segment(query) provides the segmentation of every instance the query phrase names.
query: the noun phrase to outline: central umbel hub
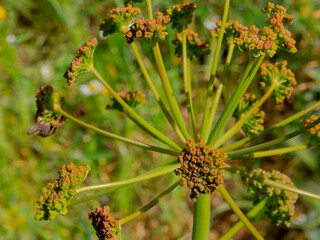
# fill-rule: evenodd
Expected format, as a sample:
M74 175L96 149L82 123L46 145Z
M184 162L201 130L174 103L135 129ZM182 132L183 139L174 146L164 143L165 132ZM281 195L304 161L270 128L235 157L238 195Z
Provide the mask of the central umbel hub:
M223 152L218 149L213 149L209 146L205 145L203 139L196 143L191 139L186 141L187 148L182 150L178 158L179 163L181 164L180 168L175 169L175 175L181 176L180 185L183 186L187 185L190 188L191 192L190 196L195 202L200 193L205 194L210 194L214 195L218 193L218 185L223 183L223 177L224 173L223 169L225 165L224 162L227 158L227 154Z

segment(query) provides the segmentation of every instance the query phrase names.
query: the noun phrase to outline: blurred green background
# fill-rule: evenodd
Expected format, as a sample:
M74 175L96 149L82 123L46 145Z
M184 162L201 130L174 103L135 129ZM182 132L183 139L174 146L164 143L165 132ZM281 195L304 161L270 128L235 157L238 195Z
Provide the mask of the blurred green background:
M69 121L50 138L27 136L26 131L34 124L35 104L34 94L41 85L51 85L66 99L68 112L96 126L130 138L152 143L151 139L142 134L134 124L120 113L104 110L109 98L107 92L101 91L90 74L81 75L73 87L68 87L62 77L79 46L84 41L94 37L99 37L98 26L108 10L117 6L122 6L122 1L56 0L1 0L0 5L0 239L97 239L87 217L87 212L103 205L109 205L115 216L120 218L130 213L146 203L174 179L172 175L137 184L78 206L71 207L67 216L58 216L54 222L36 222L33 218L33 204L39 197L41 187L56 178L58 167L71 161L78 165L90 164L93 170L84 184L94 184L132 177L172 160L166 156L143 151L121 143L112 141L78 126ZM267 114L267 126L320 99L320 2L316 0L276 1L287 7L289 12L295 15L294 23L290 28L297 40L298 53L294 55L278 54L277 59L288 59L289 65L296 74L299 84L294 93L294 97L284 105L274 107L270 101L265 107ZM104 40L100 39L95 56L95 66L117 91L142 89L147 92L148 104L137 109L139 113L168 136L172 134L144 81L131 49L120 34ZM180 239L188 239L192 226L192 205L184 189L178 188L156 207L147 214L122 228L124 239ZM297 186L320 194L320 171L319 166L320 154L317 148L283 156L245 162L250 166L279 169L289 175ZM258 229L270 239L320 239L320 203L304 198L300 198L292 228L288 230L270 226L269 221L263 217L255 223ZM209 29L213 28L223 9L223 1L196 1L198 7L192 28L198 31L202 39L209 41ZM260 10L267 1L237 0L231 2L230 18L245 24L263 25L264 17ZM217 196L213 199L212 228L210 239L215 239L237 220L221 198ZM170 42L175 37L169 26L171 34L161 46L170 78L175 91L183 97L179 61L173 56L174 50ZM203 96L208 76L210 57L193 62L194 85L201 87L193 92L197 101L197 112L201 111L203 102L198 96ZM246 186L238 178L226 174L227 186L239 205L250 210L252 196L246 193ZM244 66L246 60L241 53L236 53L230 69L230 81L236 81ZM160 85L150 48L143 44L144 60L154 81ZM162 10L179 1L154 1L154 9ZM244 229L234 239L251 239L250 234ZM281 135L297 128L299 124L295 123L276 134ZM289 142L285 146L301 144L305 139L301 137ZM145 4L138 4L142 9L146 10Z

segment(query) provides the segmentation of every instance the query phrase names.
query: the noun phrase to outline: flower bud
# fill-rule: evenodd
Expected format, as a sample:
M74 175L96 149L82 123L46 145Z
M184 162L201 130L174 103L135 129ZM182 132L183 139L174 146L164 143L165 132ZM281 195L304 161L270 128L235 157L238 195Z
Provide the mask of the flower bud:
M196 8L197 7L195 3L188 3L190 4L174 5L166 10L167 15L171 18L172 28L176 29L179 31L177 32L182 32L182 30L187 28L188 24L190 24L192 21L193 13Z
M141 104L142 105L146 104L147 102L145 98L146 97L145 93L144 93L139 90L132 92L127 92L121 91L116 94L120 97L132 108L136 107ZM122 106L114 97L115 96L110 96L110 98L112 101L113 102L112 105L108 105L107 104L106 109L110 109L114 110L123 111L123 107Z

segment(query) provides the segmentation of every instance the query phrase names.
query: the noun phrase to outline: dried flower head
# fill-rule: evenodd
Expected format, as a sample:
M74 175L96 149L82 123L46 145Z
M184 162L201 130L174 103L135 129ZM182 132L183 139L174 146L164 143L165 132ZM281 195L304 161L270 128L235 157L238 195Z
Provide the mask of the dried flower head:
M163 15L161 12L157 11L156 14L156 19L153 20L142 18L135 19L130 26L129 30L125 33L126 40L129 44L133 42L135 38L142 38L146 40L147 42L152 44L157 42L160 41L164 40L168 33L166 31L166 26L170 21L170 17L167 15Z
M295 42L296 42L292 37L292 36L291 32L286 29L285 25L291 24L293 21L293 15L291 15L287 13L287 9L280 5L276 5L270 2L269 2L267 6L261 10L267 15L266 18L266 22L271 29L277 34L277 39L276 41L278 48L287 51L291 53L293 53L297 52L297 50L295 46Z
M93 38L83 43L82 47L80 48L76 51L76 56L72 61L70 65L68 70L65 72L64 76L67 80L67 84L70 86L73 85L74 81L79 74L90 71L90 70L93 65L93 57L94 51L98 43L96 38Z
M270 63L264 64L261 65L260 70L260 74L262 79L259 84L262 88L269 87L273 84L276 84L276 86L272 96L272 98L276 104L280 104L284 102L285 98L290 98L291 94L292 94L293 88L297 83L294 73L289 69L287 67L287 61L282 61L274 64Z
M67 205L70 200L76 194L75 188L81 184L85 179L91 169L89 165L77 167L71 162L66 165L64 165L58 170L59 178L52 183L48 183L46 187L42 188L42 195L40 198L40 200L35 203L36 207L35 220L54 220L57 214L66 215L67 213Z
M124 2L125 6L126 6L130 4L140 3L144 1L142 0L125 0Z
M243 130L247 135L256 134L264 130L264 121L265 115L264 111L257 109L247 120L243 125L242 128ZM257 101L256 99L256 95L246 93L241 100L235 111L233 115L237 120L240 120L242 116L244 116L254 105Z
M254 203L257 203L266 197L270 198L269 199L265 208L265 213L271 220L272 224L279 226L286 227L290 227L290 221L293 216L294 212L294 205L298 198L298 195L294 193L262 183L264 180L268 179L287 186L294 187L294 185L288 176L279 172L280 171L273 170L272 172L268 172L261 169L256 169L249 172L247 180L249 184L249 192L254 194Z
M56 129L63 126L66 118L60 114L57 110L58 107L61 107L61 101L63 104L63 99L58 96L60 95L56 92L54 92L52 87L48 85L49 86L43 86L39 89L35 95L36 98L37 110L35 117L37 124L30 128L27 133L28 135L35 134L42 137L46 137L51 135L55 133Z
M318 124L308 130L307 134L310 144L315 145L319 145L320 143L320 124ZM315 115L311 115L309 119L302 119L302 121L304 124L304 126L307 126L315 121L319 119L319 117Z
M127 7L111 9L107 15L106 19L104 19L99 27L100 31L101 30L104 37L119 32L127 33L129 25L133 18L134 18L139 14L141 13L141 9L136 7L131 6L133 5L128 5Z
M120 238L121 232L121 228L118 222L115 218L111 216L109 206L105 206L102 208L98 208L97 207L95 211L90 211L88 215L96 232L97 237L98 236L99 240L119 240Z
M187 45L187 53L189 58L198 57L209 54L210 52L209 46L206 42L202 42L199 38L197 33L191 30L187 29L186 31ZM176 45L175 54L178 58L182 56L182 33L177 33L176 35L176 39L171 42Z
M182 32L182 30L187 28L187 25L191 23L192 21L193 13L197 6L195 3L188 3L190 4L174 5L166 10L167 16L168 14L171 19L172 27L178 30L178 32Z
M146 97L145 93L144 93L139 90L132 92L127 92L121 91L116 94L123 99L131 108L133 108L141 104L146 104L147 102L145 98ZM113 104L111 105L107 105L106 109L111 109L121 111L123 111L123 108L113 96L110 96L110 98L113 102Z
M179 163L181 164L180 168L175 169L175 175L181 176L180 185L183 186L187 185L191 190L190 198L193 200L196 200L200 193L205 194L218 194L218 185L223 183L224 167L224 162L227 158L227 153L222 152L218 149L213 149L209 146L205 145L203 139L196 143L191 139L186 142L187 149L183 149L178 158Z

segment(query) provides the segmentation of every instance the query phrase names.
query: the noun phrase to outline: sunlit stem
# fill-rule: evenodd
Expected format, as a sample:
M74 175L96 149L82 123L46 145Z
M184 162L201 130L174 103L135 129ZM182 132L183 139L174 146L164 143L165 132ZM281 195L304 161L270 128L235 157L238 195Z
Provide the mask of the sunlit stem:
M180 165L175 162L170 164L160 167L140 176L129 179L103 184L88 186L76 189L76 193L82 193L88 191L105 189L115 187L123 186L143 181L154 178L160 176L170 173L172 173L174 169L178 168L179 166Z
M94 67L93 68L92 66L91 71L104 86L108 91L123 108L126 113L138 123L139 123L139 126L143 126L143 129L153 136L166 144L171 147L177 150L181 151L181 147L159 131L153 127L134 111L113 89L103 78L97 71Z
M244 114L246 115L241 116L240 120L235 123L222 137L218 139L218 141L214 144L214 148L218 148L219 147L233 136L241 129L245 122L249 119L251 115L255 113L259 108L268 98L273 92L276 86L274 83L273 85L271 85L267 92L256 102L254 104L247 113Z
M162 110L173 129L176 133L177 136L183 144L187 141L185 140L180 130L177 126L175 122L170 113L166 107L157 90L153 83L149 74L147 70L139 52L134 42L133 42L129 45L131 46L136 57L138 63L147 83L155 98L155 99Z
M187 108L188 112L189 124L191 131L192 138L196 141L197 141L197 134L195 126L195 122L193 106L192 99L191 86L190 65L190 60L187 55L187 48L186 29L183 29L182 34L182 50L183 70L184 85L186 100Z
M221 47L223 40L225 28L226 23L229 9L230 0L225 0L224 10L222 18L222 21L217 43L215 48L215 52L213 58L211 71L208 86L207 91L204 108L202 126L201 132L201 136L200 138L206 142L207 139L203 139L206 132L210 130L208 125L211 101L213 92L214 80L216 76L218 63Z
M193 228L192 235L192 240L208 240L209 236L210 226L210 194L200 194L197 199L197 200L194 204Z
M236 204L223 185L219 185L219 190L221 194L228 204L233 211L239 218L252 234L256 239L262 240L264 239L247 218L242 212Z
M266 184L274 187L289 191L300 195L318 200L320 200L320 195L312 193L299 189L295 187L285 185L269 179L254 178L254 180L261 182L262 184ZM225 170L226 170L239 175L245 178L246 178L250 177L248 172L241 170L235 167L226 167Z
M223 73L219 84L217 88L213 103L209 113L209 118L207 123L208 125L205 129L203 133L202 133L205 139L209 138L208 137L213 124L216 112L220 101L221 95L223 91L225 85L226 77L227 79L227 74L232 58L234 50L235 45L233 43L229 45L229 47L228 54L226 60Z
M179 179L176 181L168 187L147 204L141 208L137 211L119 220L119 224L122 225L140 216L141 215L146 212L157 204L168 194L173 190L179 185Z
M240 147L249 142L260 138L273 131L281 127L286 125L299 118L311 111L319 107L320 105L320 101L318 101L318 102L303 110L287 118L276 124L275 124L262 132L256 135L254 135L247 137L232 144L225 147L221 148L222 151L226 152L234 149Z
M244 227L244 225L242 221L239 221L231 227L223 236L218 239L221 240L228 240L230 239L238 232ZM268 198L264 198L264 199L254 206L254 208L248 212L246 216L248 220L250 220L254 218L257 214L263 210L266 205Z
M147 4L148 14L149 19L153 19L153 17L152 4L151 0L146 0Z
M257 60L253 69L251 71L254 61L255 60L251 59L250 60L244 74L243 75L239 83L232 96L228 102L223 112L218 121L214 127L212 132L210 134L207 143L208 145L213 146L216 142L218 139L220 135L224 130L226 126L233 114L237 106L250 84L254 78L265 56L260 56Z
M270 147L274 145L279 144L292 138L299 135L300 134L305 132L316 125L320 123L320 117L319 119L308 125L290 134L275 139L258 145L241 150L231 152L227 152L228 157L231 158L236 158L241 157L250 153L256 152L256 151L264 149Z
M271 156L280 155L288 153L305 149L309 147L308 145L299 145L301 146L296 146L283 148L271 150L255 152L247 155L246 154L245 158L256 158L267 157Z
M112 133L98 128L89 124L86 123L80 120L68 113L63 110L63 109L59 107L55 109L60 113L67 118L83 127L87 128L96 132L102 135L112 139L121 141L128 144L148 150L166 154L174 156L178 156L179 152L177 151L166 149L151 145L142 143L137 141L126 138Z
M168 101L170 107L177 124L183 135L185 139L189 139L191 138L189 134L178 104L173 92L164 64L158 43L152 45L152 48L159 75Z

